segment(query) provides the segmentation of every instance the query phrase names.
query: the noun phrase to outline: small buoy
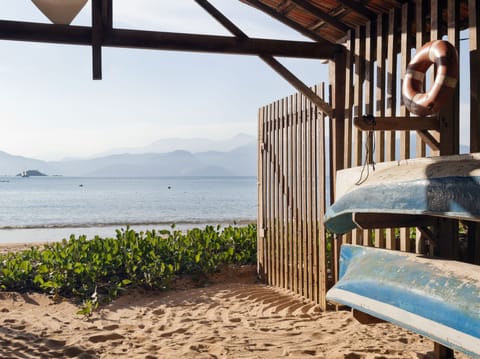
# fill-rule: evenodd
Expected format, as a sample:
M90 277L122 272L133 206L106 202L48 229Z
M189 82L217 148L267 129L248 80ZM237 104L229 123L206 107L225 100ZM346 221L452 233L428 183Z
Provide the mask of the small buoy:
M168 186L168 189L171 189L171 186Z
M83 184L79 184L79 187L83 187Z

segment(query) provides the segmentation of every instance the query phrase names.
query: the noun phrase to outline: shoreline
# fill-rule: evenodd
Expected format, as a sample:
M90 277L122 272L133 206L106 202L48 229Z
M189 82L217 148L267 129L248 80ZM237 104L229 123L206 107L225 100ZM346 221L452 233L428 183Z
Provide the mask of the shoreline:
M0 229L0 247L15 245L37 243L44 243L61 241L63 238L68 239L72 234L76 236L85 235L90 239L96 236L105 237L116 237L116 230L124 228L128 226L136 231L157 230L172 230L171 224L159 223L161 224L143 224L101 225L101 224L89 226L50 227L32 228L6 228ZM185 231L194 228L203 228L208 225L218 226L219 225L223 227L231 225L245 225L255 223L255 221L246 221L240 220L240 221L220 223L203 223L199 222L179 223L175 223L175 230Z

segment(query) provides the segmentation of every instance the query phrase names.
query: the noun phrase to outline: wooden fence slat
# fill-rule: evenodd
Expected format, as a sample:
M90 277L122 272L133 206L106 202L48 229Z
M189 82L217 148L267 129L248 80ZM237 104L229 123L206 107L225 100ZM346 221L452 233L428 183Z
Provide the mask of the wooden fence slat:
M279 190L277 199L278 201L278 222L279 224L277 241L279 249L279 276L278 285L283 288L285 287L284 278L285 267L284 256L285 249L284 246L284 211L283 213L284 205L284 184L283 165L284 143L283 135L284 123L284 99L278 100L278 152L277 150L278 158L278 180Z
M395 116L396 108L396 97L397 77L395 76L397 69L397 24L397 20L398 16L397 9L391 9L389 13L387 56L387 75L386 112L386 116ZM386 160L389 161L395 160L396 136L395 131L386 131L386 137L385 141L386 147ZM392 229L386 229L386 248L391 249L396 249L397 247L395 235L395 231Z
M272 126L274 117L273 114L273 104L270 104L268 110L268 138L267 136L268 144L268 163L267 161L268 169L268 182L269 186L268 195L268 208L269 216L268 220L269 224L267 234L267 249L268 255L267 266L268 270L267 275L267 284L273 284L273 262L274 258L272 248L274 247L272 246L274 231L274 224L273 220L274 216L273 205L273 190L274 186L273 175L273 142L272 144L273 134Z
M376 45L376 79L375 102L375 112L376 116L385 117L385 93L386 75L387 37L387 23L385 15L381 14L377 16L376 27L376 34L377 38ZM376 162L381 162L385 161L385 131L376 131L375 136L376 157L375 155ZM374 231L375 247L385 248L386 244L385 239L385 233L383 229L378 229Z
M258 135L257 158L257 273L263 273L264 259L264 247L263 243L265 235L263 230L264 226L263 222L264 218L264 191L263 181L264 159L263 160L264 153L263 146L264 109L263 107L259 109L258 116Z
M412 20L411 12L412 13L410 4L406 3L402 5L401 12L401 43L400 48L401 54L400 77L401 83L405 77L407 67L411 59L411 50L412 46L411 41L410 31ZM400 131L400 159L406 159L410 158L410 131ZM409 228L400 228L400 250L409 252L411 251L410 230ZM401 99L400 104L399 115L408 117L409 114L403 101Z
M305 96L302 96L302 122L301 145L301 184L302 192L301 196L302 212L302 252L303 258L302 262L303 276L302 295L308 298L308 273L307 258L308 254L307 243L308 239L307 230L307 181L306 175L307 167L307 160L306 156L307 152L306 148L307 144L306 136L307 138L307 100Z
M293 199L292 203L293 211L293 259L294 263L293 272L293 276L294 280L293 285L293 292L299 294L299 282L298 259L299 259L298 252L298 244L299 240L298 229L298 191L297 193L298 180L297 172L298 166L297 158L298 148L297 144L298 122L298 94L295 94L293 101L293 113L292 136L292 167L291 174L292 172Z

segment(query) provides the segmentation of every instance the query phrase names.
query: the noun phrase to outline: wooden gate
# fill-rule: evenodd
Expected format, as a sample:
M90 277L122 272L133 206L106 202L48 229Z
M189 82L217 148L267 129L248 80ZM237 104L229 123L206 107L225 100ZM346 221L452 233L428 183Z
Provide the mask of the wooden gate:
M326 306L325 295L332 272L332 259L324 254L331 251L331 241L327 240L323 220L331 186L325 179L332 177L328 172L331 167L329 163L330 153L328 137L329 128L328 117L301 94L296 94L261 108L259 112L258 205L259 210L258 217L258 261L259 271L266 283L286 289ZM325 98L325 85L321 84L313 89L321 98Z

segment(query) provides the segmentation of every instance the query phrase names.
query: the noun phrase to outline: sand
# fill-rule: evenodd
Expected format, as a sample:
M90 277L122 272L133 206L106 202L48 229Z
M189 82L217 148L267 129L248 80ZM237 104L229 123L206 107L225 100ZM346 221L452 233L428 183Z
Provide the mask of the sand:
M267 286L257 281L254 266L245 266L226 269L211 278L207 286L197 287L188 279L178 280L175 290L154 293L136 290L124 295L109 305L102 307L89 319L76 314L79 308L67 300L56 304L46 295L36 294L0 293L0 358L146 358L282 358L432 358L433 342L387 323L372 325L360 325L348 311L330 312L321 312L319 308L288 292Z

